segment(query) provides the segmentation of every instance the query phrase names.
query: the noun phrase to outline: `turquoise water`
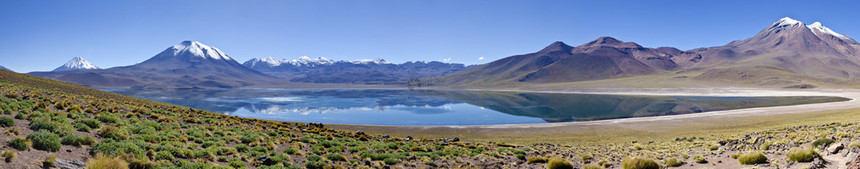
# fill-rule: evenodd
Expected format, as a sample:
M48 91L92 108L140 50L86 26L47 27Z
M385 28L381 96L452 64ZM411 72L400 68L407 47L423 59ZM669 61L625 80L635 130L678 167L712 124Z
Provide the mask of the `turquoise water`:
M711 111L743 108L843 101L848 99L833 97L717 97L605 95L502 92L454 90L389 90L367 89L179 89L156 90L108 89L112 92L237 116L272 120L345 124L422 126L433 125L479 125L566 122L697 113Z

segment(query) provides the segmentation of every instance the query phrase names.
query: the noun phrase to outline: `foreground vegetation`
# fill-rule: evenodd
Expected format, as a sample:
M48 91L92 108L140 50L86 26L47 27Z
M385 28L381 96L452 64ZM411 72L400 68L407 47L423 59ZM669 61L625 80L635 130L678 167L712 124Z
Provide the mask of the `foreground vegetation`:
M418 137L394 137L381 133L371 134L353 130L334 130L322 124L282 122L243 118L139 99L49 80L0 70L0 125L4 131L0 139L6 145L2 153L5 163L0 163L0 168L24 168L39 165L46 167L65 165L79 165L89 168L364 168L627 168L655 168L697 165L708 167L727 165L765 165L769 166L812 165L815 159L829 154L825 148L837 144L844 144L847 149L836 153L855 152L858 124L854 123L833 123L787 127L729 136L704 135L643 142L634 141L600 144L564 145L544 143L516 144L491 141L462 141L458 138ZM736 162L728 162L729 156L736 158ZM75 160L84 161L76 164Z

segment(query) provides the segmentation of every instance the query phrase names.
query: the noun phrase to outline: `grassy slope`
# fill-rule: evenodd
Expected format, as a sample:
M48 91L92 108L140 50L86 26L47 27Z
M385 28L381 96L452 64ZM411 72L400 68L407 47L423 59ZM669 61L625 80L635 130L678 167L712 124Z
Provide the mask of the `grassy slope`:
M673 158L698 167L739 168L738 163L698 164L688 157L702 154L706 159L725 161L728 155L757 149L766 143L777 149L765 151L772 164L785 165L784 154L788 148L809 145L813 140L832 137L852 140L858 137L856 132L860 127L855 121L860 120L860 110L848 110L741 118L725 117L701 119L669 124L639 123L626 123L622 125L579 125L573 127L510 129L440 128L422 129L418 127L375 127L342 125L322 127L234 117L108 93L54 81L4 71L0 71L0 98L17 102L35 102L27 107L2 116L10 117L14 114L24 114L17 122L47 121L61 125L75 124L74 119L99 119L104 116L121 118L119 122L103 122L102 127L89 132L75 131L76 135L94 136L96 143L78 148L64 144L61 149L85 150L83 160L91 158L95 153L107 153L119 156L123 160L139 165L170 167L215 165L226 168L233 166L264 167L257 157L278 157L273 168L284 166L301 166L312 168L317 164L332 167L363 168L367 167L378 168L388 166L408 168L423 168L437 165L444 168L465 167L512 168L539 168L544 166L537 159L551 157L573 162L574 166L581 167L587 164L619 167L626 157ZM0 168L9 167L19 168L38 166L43 159L56 153L40 150L30 150L8 163L0 163ZM126 131L127 137L111 143L103 131L109 126ZM14 137L22 137L34 131L25 124L3 130L20 130L21 134L0 137L4 142ZM129 156L110 151L125 146L137 145L142 150ZM455 136L478 142L448 142L435 138ZM142 133L139 129L154 122L162 127ZM398 136L413 136L415 140L405 141L404 137L385 138L376 134L390 134ZM348 160L340 161L326 157L332 154L342 155ZM354 130L366 130L368 135L354 134ZM561 143L565 145L549 144L528 144L544 142ZM753 141L759 138L769 138L764 143ZM174 155L172 160L165 160L166 154ZM313 154L323 157L318 159L307 157ZM157 136L154 141L142 135ZM729 141L729 145L718 144L718 141ZM693 136L697 139L674 139ZM521 146L506 144L501 142L517 143ZM241 145L248 146L250 150L242 149ZM87 111L74 110L76 106ZM2 150L18 152L9 148ZM842 124L833 122L853 122Z
M64 145L55 150L39 148L35 144L26 147L27 151L19 151L7 146L1 150L17 154L6 163L0 163L0 168L34 168L43 165L42 161L52 156L65 161L82 160L92 164L127 165L115 162L107 162L108 158L93 158L98 154L106 154L110 157L116 157L131 165L146 168L211 168L255 168L259 167L276 168L380 168L384 167L407 168L425 168L435 166L448 168L457 166L472 167L483 166L536 167L542 164L524 164L506 163L506 161L518 161L516 154L535 154L530 151L516 152L512 149L492 144L473 142L446 142L442 140L417 138L412 140L398 137L374 136L301 123L291 123L242 118L135 98L7 71L0 71L0 118L15 117L16 125L2 128L8 133L0 135L0 141L5 144L14 138L28 137L40 129L63 138L75 135L93 138L94 142L78 146ZM33 143L45 141L58 144L60 140L32 138ZM100 124L87 131L86 119ZM264 157L272 159L270 164ZM520 150L526 147L513 147Z

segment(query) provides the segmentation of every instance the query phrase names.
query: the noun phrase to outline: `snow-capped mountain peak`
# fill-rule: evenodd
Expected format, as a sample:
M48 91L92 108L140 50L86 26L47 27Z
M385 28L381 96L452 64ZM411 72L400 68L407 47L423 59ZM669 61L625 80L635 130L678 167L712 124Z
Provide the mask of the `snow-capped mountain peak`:
M850 39L850 38L846 36L835 32L828 28L824 26L819 22L814 22L814 23L807 26L809 29L813 31L816 35L820 36L819 33L829 34L841 39L846 40Z
M184 41L179 44L172 47L174 56L177 56L185 53L189 53L195 56L208 59L225 60L232 60L231 58L215 47L211 47L196 41Z
M377 58L372 60L370 59L361 59L350 61L351 63L356 64L371 64L369 63L378 64L391 64L391 63L385 60L380 58Z
M88 61L81 57L74 57L64 65L57 68L52 71L60 71L77 70L81 70L100 69Z
M290 60L285 62L296 66L311 65L324 65L333 64L335 61L331 59L323 57L313 58L311 58L307 56L302 56L297 59Z
M785 18L782 18L772 24L772 27L779 27L792 26L800 24L802 25L803 23L801 22L788 17L783 17Z

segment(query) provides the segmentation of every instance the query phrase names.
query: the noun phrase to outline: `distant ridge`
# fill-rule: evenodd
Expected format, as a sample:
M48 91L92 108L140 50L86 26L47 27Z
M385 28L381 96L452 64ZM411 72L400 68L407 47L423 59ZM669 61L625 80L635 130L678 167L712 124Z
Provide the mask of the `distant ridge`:
M543 83L576 82L653 75L669 75L690 72L700 72L696 77L678 76L685 79L690 78L700 81L716 81L756 85L777 86L786 86L810 83L830 83L838 81L851 81L860 78L860 45L849 36L837 33L819 22L807 25L802 22L787 17L782 18L771 24L752 37L742 40L734 41L723 46L700 48L684 51L672 47L646 48L632 42L625 42L609 37L602 37L574 48L561 42L556 42L535 53L511 56L442 77L456 85L477 86L509 85L513 83Z
M272 57L258 58L254 58L242 64L249 68L287 80L291 82L308 83L326 83L347 84L400 85L412 78L425 78L441 76L459 71L468 68L462 64L445 63L436 61L428 62L419 61L415 62L408 62L401 64L394 64L379 58L375 59L345 60L336 61L325 57L312 58L307 56L303 56L296 59L277 59Z

